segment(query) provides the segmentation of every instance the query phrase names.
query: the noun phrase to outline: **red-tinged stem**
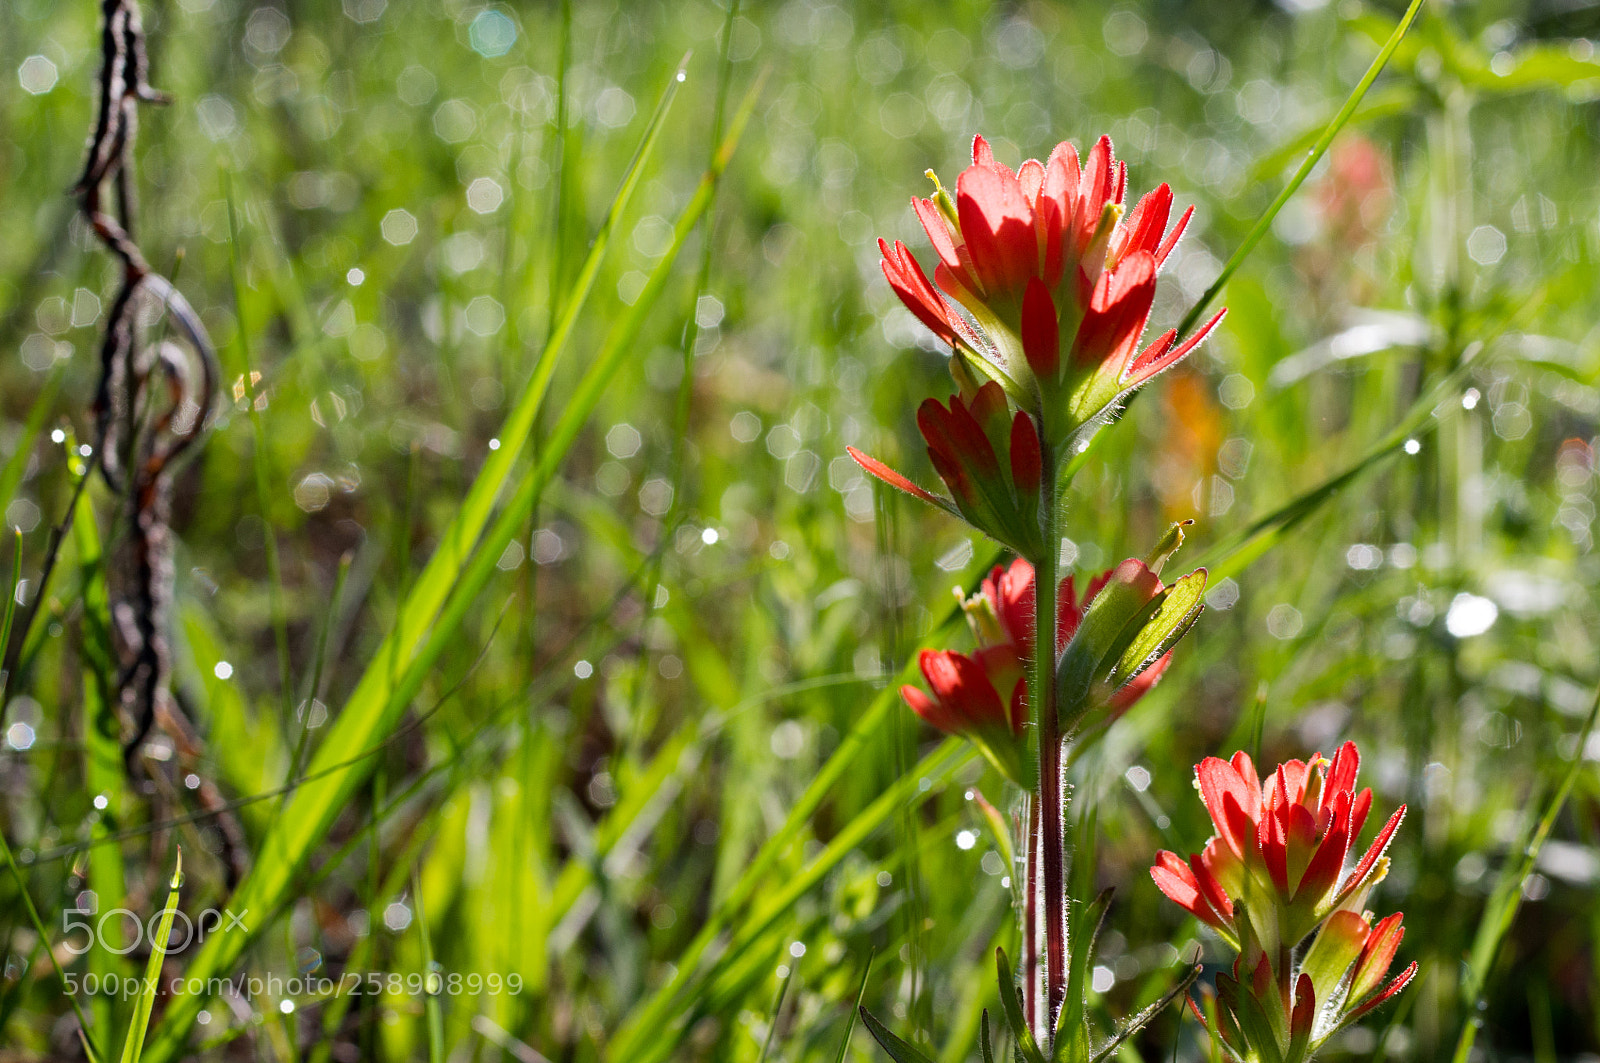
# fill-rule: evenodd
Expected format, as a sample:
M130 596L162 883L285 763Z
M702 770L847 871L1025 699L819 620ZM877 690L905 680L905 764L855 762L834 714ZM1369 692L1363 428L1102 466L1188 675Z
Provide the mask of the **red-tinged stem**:
M1024 887L1025 891L1024 944L1023 967L1025 982L1024 1004L1026 1021L1037 1037L1045 1030L1038 1020L1038 994L1039 972L1038 937L1039 840L1040 836L1038 801L1030 794L1026 799L1027 816L1025 842L1026 869Z
M1043 865L1046 951L1047 1029L1053 1033L1056 1019L1064 997L1067 979L1065 867L1061 749L1056 692L1056 641L1060 531L1056 498L1057 463L1051 446L1046 443L1041 480L1040 513L1044 528L1042 555L1035 560L1035 615L1032 672L1029 683L1031 721L1038 737L1038 774L1040 817L1039 847Z

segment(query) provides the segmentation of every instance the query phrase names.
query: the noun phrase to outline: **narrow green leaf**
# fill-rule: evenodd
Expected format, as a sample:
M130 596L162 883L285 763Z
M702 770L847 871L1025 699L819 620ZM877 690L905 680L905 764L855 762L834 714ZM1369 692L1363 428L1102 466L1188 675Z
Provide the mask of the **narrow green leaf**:
M426 908L419 875L414 865L411 872L411 891L417 917L417 923L422 952L424 1009L428 1041L429 1063L441 1063L445 1057L442 1008L440 998L442 987L437 986L438 973L434 970L433 947L428 925Z
M756 1063L764 1063L774 1041L784 1002L791 984L798 970L798 961L790 966L782 981L763 1043Z
M863 1006L858 1006L858 1012L864 1024L887 1053L898 1063L934 1063L931 1059L912 1045L896 1035L885 1026Z
M20 530L13 528L13 556L10 579L6 587L3 615L0 619L0 654L4 653L4 648L8 646L17 604L17 592L21 579L22 557L22 534ZM0 668L0 707L4 706L9 677L4 670Z
M1112 890L1102 890L1088 905L1071 902L1076 910L1069 924L1069 949L1068 982L1051 1047L1051 1059L1085 1063L1089 1055L1088 1004L1089 974L1097 941L1108 914ZM1090 869L1074 867L1072 895L1081 896L1092 887ZM1076 829L1080 838L1095 838L1096 815L1092 807Z
M67 375L68 362L56 366L42 390L29 409L28 418L16 440L15 449L0 469L0 513L8 507L27 470L28 464L42 435Z
M565 308L564 315L531 378L499 433L500 447L490 452L436 551L406 597L398 622L370 659L369 665L310 761L307 774L314 780L301 786L261 845L257 862L233 898L240 908L275 911L295 876L373 765L371 760L350 761L350 750L375 749L404 709L472 606L470 597L488 581L501 550L521 525L521 516L507 531L506 513L496 527L497 548L479 542L530 435L555 363L587 298L610 236L658 139L664 114L683 77L680 67L659 103ZM612 352L604 378L596 381L593 366L585 378L586 390L566 407L558 430L560 439L541 449L540 462L524 479L518 498L530 504L562 459L604 386L611 381L620 353ZM157 1063L167 1063L181 1053L194 1018L206 1000L205 994L186 994L174 1000L158 1024L150 1053ZM705 182L680 219L674 247L614 335L635 332L664 285L666 271L707 200ZM191 962L191 973L205 981L229 969L255 935L235 934L210 936ZM737 129L724 142L717 173L706 175L713 183L737 141ZM389 667L392 660L409 662L402 677ZM494 553L485 567L479 549Z
M630 1017L611 1046L613 1056L639 1062L667 1057L683 1030L678 1026L671 1037L662 1034L677 1018L676 1009L689 1007L689 989L714 979L737 955L765 934L864 840L923 790L924 779L930 785L944 781L973 757L970 745L958 739L948 738L892 784L834 835L828 845L799 872L786 878L780 887L762 895L759 903L747 911L743 903L734 904L732 892L707 922L719 935L738 913L745 917L717 960L702 972L697 966L704 952L703 931L681 957L680 973Z
M1207 579L1207 570L1199 569L1175 581L1168 589L1157 612L1138 632L1119 657L1109 679L1118 688L1132 680L1172 648L1194 624L1203 608L1203 600Z
M1002 947L996 947L997 980L1003 1016L1012 1033L1019 1054L1026 1063L1045 1063L1043 1054L1025 1017L1012 966Z
M169 886L169 892L158 928L150 943L150 955L145 969L143 984L134 1016L123 1045L120 1063L139 1063L167 949L179 899L179 891L183 882L182 851L179 847Z
M1186 993L1203 971L1203 966L1198 964L1170 990L1158 1000L1136 1014L1109 1040L1093 1053L1090 1063L1105 1063L1120 1047L1128 1039L1141 1030L1158 1015Z
M30 921L41 942L49 942L51 937L41 918L29 892L25 878L16 862L8 841L0 829L0 855L3 855L15 881ZM79 1024L79 1031L89 1063L99 1063L99 1053L89 1033L89 1023L75 994L70 991L64 972L53 948L46 946L44 950L61 984L62 992L67 998Z
M1464 361L1415 400L1396 426L1364 455L1342 471L1297 495L1207 551L1201 561L1216 581L1235 575L1284 539L1290 531L1339 494L1345 487L1390 459L1407 452L1407 445L1432 432L1444 418L1461 407L1453 400L1471 363Z
M841 1041L834 1063L844 1063L849 1047L853 1032L856 1017L861 1009L861 1003L864 997L876 950L870 952L864 967L853 1007L848 1014L846 1031Z

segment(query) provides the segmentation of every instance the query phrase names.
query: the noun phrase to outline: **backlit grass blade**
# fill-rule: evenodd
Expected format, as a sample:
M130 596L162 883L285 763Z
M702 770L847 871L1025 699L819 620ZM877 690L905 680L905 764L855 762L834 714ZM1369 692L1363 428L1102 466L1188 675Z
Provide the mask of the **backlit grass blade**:
M27 420L15 444L15 449L0 468L0 513L8 507L27 470L29 460L33 454L55 404L67 374L65 365L56 368L51 374L47 383L29 410Z
M857 1010L863 1023L885 1052L897 1063L932 1063L928 1056L889 1029L866 1008L858 1005Z
M438 983L439 974L434 970L434 953L420 878L413 866L411 878L413 903L415 907L423 960L424 1004L428 1043L428 1056L430 1063L441 1063L444 1058L444 1037L441 999L442 987Z
M853 1033L856 1018L860 1010L870 975L875 953L869 953L852 1007L847 1018L846 1029L842 1038L834 1063L844 1063Z
M1287 184L1251 229L1214 281L1184 317L1178 329L1179 337L1187 336L1223 287L1264 236L1278 214L1307 178L1339 132L1348 123L1375 80L1387 64L1421 8L1423 0L1412 0L1403 17L1343 106L1315 142Z
M1196 965L1171 989L1156 1001L1136 1014L1109 1040L1094 1051L1091 1063L1104 1063L1112 1057L1127 1039L1137 1033L1169 1006L1186 993L1202 972L1204 967Z
M31 923L41 942L49 942L52 938L41 918L28 889L26 881L4 836L4 831L0 831L0 852L10 870ZM89 1023L75 994L71 992L64 973L54 949L47 946L44 950L61 984L62 992L67 998L78 1021L84 1048L90 1063L98 1063L100 1057L90 1032Z
M782 981L769 1025L759 1054L757 1058L757 1063L765 1063L775 1038L777 1028L783 1006L790 986L794 979L798 969L798 962L790 966Z
M271 467L272 457L262 414L262 404L257 401L257 374L246 310L247 303L242 248L242 236L230 175L223 171L223 191L227 208L229 243L229 264L238 328L235 336L243 370L239 378L252 434L252 465L257 505L266 528L263 541L267 572L269 607L279 674L280 725L286 738L290 726L292 687L291 663L281 564L272 509L273 494L270 485L275 478Z
M104 840L127 812L127 791L123 753L119 739L120 723L116 713L118 665L110 624L110 609L103 549L88 492L78 492L72 530L83 610L81 625L83 666L82 731L84 738L83 772L92 801L104 803L89 827L91 840ZM102 898L126 897L126 872L120 845L98 844L88 854L89 886ZM103 986L107 977L122 977L132 972L130 962L114 952L98 934L87 959L91 973L99 974ZM108 994L96 994L89 1004L99 1029L116 1028L115 1016L123 1002ZM70 434L65 442L69 465L79 477L87 473Z
M1453 1057L1453 1063L1466 1063L1470 1056L1479 1026L1477 1019L1488 1004L1484 995L1488 980L1502 943L1511 929L1523 898L1523 887L1536 864L1539 854L1564 806L1579 775L1587 763L1586 749L1600 713L1600 689L1597 690L1586 720L1578 735L1572 759L1518 860L1508 862L1484 910L1467 963L1461 994L1465 1017Z
M1408 452L1407 448L1437 426L1439 419L1435 412L1446 413L1442 406L1460 384L1468 363L1443 377L1415 401L1401 422L1362 457L1341 472L1295 497L1210 549L1198 562L1197 567L1209 568L1211 585L1241 571L1275 545L1295 527L1357 479L1395 455Z
M6 594L3 610L3 617L0 617L0 649L8 645L17 605L18 592L21 579L22 551L22 534L20 529L13 529L13 557L10 579L6 587ZM3 704L9 677L4 670L0 668L0 704Z
M123 1046L120 1063L139 1063L169 941L179 899L179 891L183 881L181 847L178 852L169 886L169 892L158 927L150 942L150 955L145 969L143 983L134 1015Z

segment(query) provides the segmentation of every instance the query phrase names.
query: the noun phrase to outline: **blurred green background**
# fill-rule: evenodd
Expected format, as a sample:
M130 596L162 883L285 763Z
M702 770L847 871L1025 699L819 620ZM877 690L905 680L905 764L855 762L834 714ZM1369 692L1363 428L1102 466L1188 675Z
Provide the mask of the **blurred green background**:
M747 3L732 24L728 110L769 71L711 214L708 284L695 283L707 229L696 230L583 435L361 787L239 969L258 975L358 971L518 975L522 991L212 1001L191 1035L211 1059L427 1058L433 1014L449 1059L834 1059L870 954L864 1000L899 1031L922 1030L942 1060L975 1059L979 1010L996 1006L991 950L1015 937L1004 863L969 787L1006 808L1001 781L974 758L919 780L914 765L938 740L901 705L856 724L994 551L942 516L876 490L843 452L852 443L934 483L913 424L916 403L951 388L942 357L878 273L878 236L933 259L908 204L932 166L951 184L979 131L1010 164L1110 132L1137 194L1164 180L1198 213L1162 281L1153 326L1167 328L1202 293L1366 69L1401 9L1360 3L852 4ZM1512 1L1429 4L1349 126L1222 295L1230 316L1199 354L1143 392L1071 486L1069 555L1085 570L1144 553L1170 519L1198 520L1178 564L1221 559L1256 518L1309 494L1302 519L1235 552L1164 682L1074 768L1075 802L1098 816L1077 857L1116 896L1094 974L1103 1034L1219 945L1157 894L1145 871L1157 847L1197 851L1210 828L1190 783L1195 760L1249 746L1259 706L1266 763L1360 740L1377 814L1410 805L1376 909L1407 912L1400 961L1423 965L1401 1005L1341 1037L1334 1056L1447 1060L1469 1016L1483 1023L1471 1059L1578 1059L1600 1051L1600 777L1583 770L1492 968L1468 962L1487 902L1574 756L1599 671L1594 542L1600 246L1600 6ZM540 424L551 424L609 328L639 299L708 160L725 10L712 2L528 4L162 0L145 8L154 83L176 102L140 112L140 241L198 309L220 350L227 401L205 448L176 483L175 685L206 746L196 770L238 800L292 780L369 661L521 392L657 101L688 50L687 76L598 274ZM117 277L68 199L96 99L98 13L94 4L11 0L0 9L0 503L32 579L71 490L57 427L88 437L100 322ZM184 845L186 913L227 902L219 832L182 787L133 780L115 807L122 899L72 846L104 825L85 759L85 610L70 545L26 668L13 678L0 775L4 828L48 929L70 908L158 910L175 842ZM67 1005L9 876L0 883L0 1059L62 1058L79 1051ZM1122 1053L1195 1060L1207 1051L1195 1021L1170 1011ZM131 1001L83 996L101 1044L117 1044ZM778 847L762 850L830 757L837 770ZM273 798L235 812L254 846L279 808ZM135 972L145 952L77 960L56 946L63 963ZM97 482L89 494L113 550L116 503ZM258 428L246 413L245 354L256 373ZM884 1058L858 1028L849 1058ZM872 805L899 778L913 801Z

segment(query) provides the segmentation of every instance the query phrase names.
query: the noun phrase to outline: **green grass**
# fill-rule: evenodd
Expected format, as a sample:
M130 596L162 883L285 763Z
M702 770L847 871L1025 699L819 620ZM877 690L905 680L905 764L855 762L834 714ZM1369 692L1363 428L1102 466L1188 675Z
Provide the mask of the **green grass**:
M1157 689L1072 766L1075 805L1096 810L1078 865L1091 890L1114 885L1089 1022L1099 1039L1221 949L1149 883L1153 851L1198 849L1209 828L1190 784L1195 760L1257 745L1268 762L1357 738L1378 811L1410 805L1374 910L1407 912L1401 960L1422 966L1402 1005L1341 1040L1329 1057L1447 1060L1475 1015L1473 1058L1565 1059L1600 1051L1600 782L1581 736L1600 676L1594 521L1600 376L1598 19L1529 5L1427 5L1347 124L1271 226L1253 231L1391 34L1402 7L1337 4L1293 14L1274 6L782 4L432 6L269 8L151 0L152 78L176 103L141 111L141 243L202 314L224 365L223 415L176 487L175 683L205 752L147 762L156 784L126 775L114 741L118 500L92 481L6 690L0 821L19 874L0 876L0 1056L35 1060L79 1053L77 1014L104 1059L152 1005L142 1058L295 1059L887 1059L854 1018L857 1003L939 1063L978 1059L983 1010L995 1030L994 948L1018 952L1003 860L974 790L1004 811L1010 795L985 762L920 725L897 696L920 644L966 647L949 598L995 553L943 516L872 488L843 452L853 444L932 484L913 421L916 402L949 389L947 370L877 273L879 235L933 258L907 205L931 165L951 184L977 131L1010 163L1110 131L1138 192L1167 180L1197 218L1162 280L1154 326L1176 326L1254 238L1215 299L1230 315L1198 355L1144 392L1084 459L1067 496L1079 569L1142 554L1173 519L1196 518L1182 561L1211 566L1210 605ZM95 102L97 7L19 0L0 9L0 203L0 514L18 528L28 595L77 480L62 444L89 434L99 325L114 279L66 199ZM183 916L248 908L247 927L172 948L162 969L189 977L381 976L372 994L264 993L238 1007L196 995L67 998L46 947L70 975L139 976L150 949L63 951L65 910L162 912L176 842L184 848ZM254 868L233 893L187 773L216 782L247 840ZM1123 1060L1205 1056L1196 1023L1170 1009L1117 1051Z

